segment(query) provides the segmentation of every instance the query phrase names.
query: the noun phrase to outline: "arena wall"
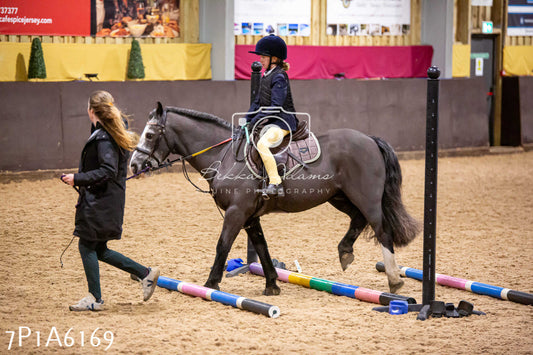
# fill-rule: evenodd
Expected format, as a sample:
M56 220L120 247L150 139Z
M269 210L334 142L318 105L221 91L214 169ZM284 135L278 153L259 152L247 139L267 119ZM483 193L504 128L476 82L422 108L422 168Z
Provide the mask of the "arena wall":
M520 85L519 87L520 93L520 111L521 131L522 145L533 145L533 100L531 99L533 96L533 77L519 77L519 81Z
M0 141L0 171L77 168L82 146L88 137L90 126L87 114L87 99L92 91L100 89L107 90L114 95L117 105L133 118L132 128L140 133L157 101L161 101L163 105L185 107L215 114L231 122L232 113L245 111L249 108L250 90L250 81L182 81L144 82L0 82L0 130L2 134ZM427 83L425 79L359 80L296 80L291 83L297 110L311 114L311 129L318 134L332 128L353 128L370 135L380 136L386 140L398 151L410 151L423 150L425 145L426 98ZM480 147L489 147L489 132L484 84L482 78L441 80L440 89L439 114L440 132L439 145L441 149ZM527 87L531 90L532 86L529 81Z
M501 136L501 144L509 146L527 146L528 148L533 145L533 102L531 99L533 92L533 77L503 77L502 115Z

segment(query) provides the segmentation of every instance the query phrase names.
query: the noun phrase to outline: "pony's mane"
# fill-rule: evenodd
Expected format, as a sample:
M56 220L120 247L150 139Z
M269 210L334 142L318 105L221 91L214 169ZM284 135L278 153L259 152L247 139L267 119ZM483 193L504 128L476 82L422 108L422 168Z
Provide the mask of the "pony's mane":
M223 128L231 129L232 125L230 123L219 117L211 114L198 111L190 109L175 107L166 107L167 112L171 112L186 116L190 118L202 120L207 121L214 123Z

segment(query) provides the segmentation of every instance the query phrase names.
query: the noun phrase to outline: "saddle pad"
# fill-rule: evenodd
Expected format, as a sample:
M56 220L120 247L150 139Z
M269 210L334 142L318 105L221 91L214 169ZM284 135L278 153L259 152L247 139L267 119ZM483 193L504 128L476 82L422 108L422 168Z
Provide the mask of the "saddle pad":
M321 151L319 142L314 133L309 132L308 138L291 142L288 150L291 154L286 151L279 154L274 154L280 175L283 179L288 176L297 169L302 166L301 162L306 164L314 162L320 157ZM246 156L246 164L251 173L256 177L261 179L266 177L266 172L264 172L262 160L255 147L247 143L245 148ZM297 159L293 159L294 155Z

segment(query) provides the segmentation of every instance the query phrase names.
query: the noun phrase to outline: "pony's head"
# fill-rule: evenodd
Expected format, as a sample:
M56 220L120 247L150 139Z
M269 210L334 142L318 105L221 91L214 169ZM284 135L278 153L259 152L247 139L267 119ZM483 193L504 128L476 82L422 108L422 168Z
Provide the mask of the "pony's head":
M143 170L148 170L153 167L158 167L168 156L171 152L171 146L170 146L166 136L166 118L167 113L160 102L157 102L157 108L150 113L148 122L147 123L140 138L139 142L132 155L130 162L130 167L133 174L136 174Z

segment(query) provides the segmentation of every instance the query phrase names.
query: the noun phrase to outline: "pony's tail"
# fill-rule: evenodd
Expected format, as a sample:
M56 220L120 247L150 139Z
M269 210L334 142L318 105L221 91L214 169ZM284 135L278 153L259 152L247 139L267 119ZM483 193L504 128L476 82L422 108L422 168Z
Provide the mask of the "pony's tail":
M416 236L420 230L420 223L409 214L406 210L401 197L402 174L398 159L392 147L386 142L380 138L376 137L370 137L375 141L379 148L384 159L386 170L386 176L383 196L382 199L383 223L385 231L389 231L392 236L394 246L400 247L408 245Z

